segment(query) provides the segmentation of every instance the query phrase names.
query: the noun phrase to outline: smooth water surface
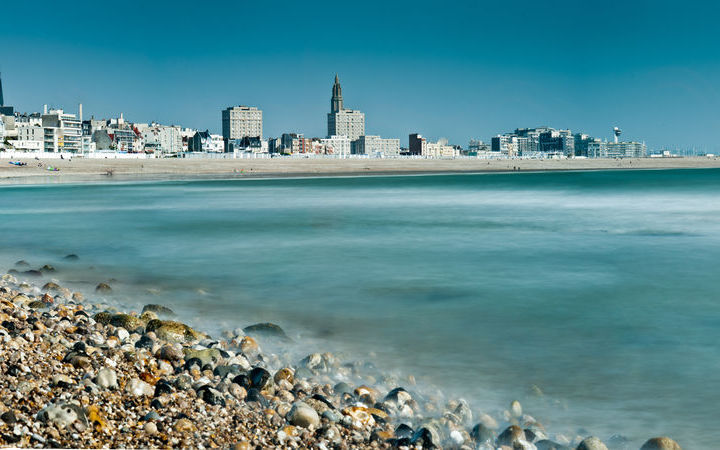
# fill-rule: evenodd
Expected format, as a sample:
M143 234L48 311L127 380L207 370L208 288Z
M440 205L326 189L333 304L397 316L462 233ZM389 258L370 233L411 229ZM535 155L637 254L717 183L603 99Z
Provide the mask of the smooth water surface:
M209 180L0 187L0 261L4 270L21 258L38 267L48 262L59 267L57 278L91 289L97 282L116 277L130 303L166 302L212 333L262 320L279 323L294 336L327 347L373 357L379 366L402 371L466 398L481 411L503 408L515 397L552 432L608 437L619 432L637 445L654 435L671 435L686 448L709 448L716 444L720 377L720 273L720 170L676 170L343 178ZM81 260L73 265L61 259L68 252L80 255ZM542 399L528 395L533 384L544 392Z

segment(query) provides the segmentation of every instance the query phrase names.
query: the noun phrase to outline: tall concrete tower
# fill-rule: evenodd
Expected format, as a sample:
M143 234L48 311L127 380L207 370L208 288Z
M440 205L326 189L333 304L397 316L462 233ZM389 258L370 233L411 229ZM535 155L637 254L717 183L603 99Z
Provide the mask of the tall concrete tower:
M619 136L620 136L622 132L619 127L614 127L613 131L614 133L614 143L618 144Z
M1 72L0 75L0 107L4 106L4 101L3 94L2 83Z
M335 113L339 112L343 110L343 105L342 92L338 77L336 73L334 84L332 90L331 109L331 113Z

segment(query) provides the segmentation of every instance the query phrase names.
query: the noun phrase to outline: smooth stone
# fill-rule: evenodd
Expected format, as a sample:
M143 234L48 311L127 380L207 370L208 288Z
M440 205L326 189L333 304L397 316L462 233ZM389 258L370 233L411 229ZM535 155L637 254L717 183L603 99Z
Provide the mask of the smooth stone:
M202 367L207 366L205 365L215 366L218 362L222 360L222 356L220 350L215 348L210 348L198 350L197 349L183 348L184 358L186 362L194 358L199 360Z
M135 330L143 326L142 321L138 317L127 314L120 313L118 314L114 314L110 316L109 323L114 326L123 328L126 330Z
M117 327L114 332L114 336L115 336L122 342L126 341L130 336L130 334L126 329L122 327Z
M104 389L115 389L118 387L117 380L117 374L113 369L109 368L101 368L98 372L95 378L95 383L100 387Z
M270 373L263 368L259 367L254 367L248 375L252 386L253 387L259 390L263 390L268 383L270 379Z
M488 414L484 413L479 416L478 420L482 424L487 428L491 430L496 430L500 427L499 426L496 420L491 416Z
M519 401L515 400L511 402L510 409L511 416L517 419L519 419L522 417L523 413L522 407Z
M167 381L163 379L157 381L155 385L154 396L156 397L165 394L169 394L173 392L173 389L171 384Z
M153 422L147 422L143 427L144 432L149 435L153 435L157 433L158 432L157 425Z
M238 400L243 401L247 396L247 390L243 387L235 383L231 383L229 387L228 388L228 392L234 397Z
M149 311L157 314L160 316L166 316L171 317L176 315L173 310L165 306L157 304L148 304L143 307L141 314Z
M175 431L179 433L187 433L195 431L196 429L195 425L187 418L181 418L176 421L172 428Z
M156 354L156 357L169 361L179 361L184 359L185 357L182 346L178 344L172 344L170 345L165 345L160 348Z
M547 439L543 439L534 443L538 450L572 450L572 448Z
M158 413L154 411L151 411L144 416L143 416L141 420L144 421L159 420L162 418L161 417Z
M248 335L259 337L269 337L289 341L290 339L286 334L282 328L275 324L271 323L259 323L257 324L251 325L243 329L243 332Z
M77 261L79 259L78 255L74 254L69 254L64 257L65 260L73 261Z
M190 327L182 323L174 321L154 319L149 321L146 326L146 332L154 332L159 339L175 342L181 342L197 340L201 336Z
M213 388L208 385L203 385L197 392L198 397L202 398L205 402L211 405L220 405L225 406L225 400L221 392Z
M133 378L126 384L125 391L130 394L136 396L154 396L154 390L153 386L148 383L137 378Z
M105 283L100 283L96 286L95 291L99 293L108 293L112 292L112 289L109 284Z
M608 450L607 446L598 438L593 436L591 436L586 438L577 446L576 450Z
M485 424L481 422L474 426L471 432L471 436L477 443L488 442L486 441L494 442L496 438L496 435L493 429L488 428Z
M61 388L66 388L71 386L75 384L72 379L68 376L63 374L59 374L52 377L52 385L57 386Z
M142 335L139 340L135 343L135 347L138 348L152 349L155 341L153 339L146 335Z
M650 439L644 443L640 450L682 450L680 445L675 441L668 437L656 437Z
M342 415L330 409L328 409L322 413L322 417L333 423L338 423L342 419Z
M287 380L290 384L294 384L294 376L293 371L289 368L283 368L278 370L273 377L274 383L278 383L282 380Z
M316 411L311 407L303 402L295 402L287 415L287 420L293 425L307 428L316 427L320 424L320 419Z
M61 403L57 404L50 404L37 413L37 419L43 422L49 422L60 428L64 428L67 427L80 418L76 406L65 403Z
M506 445L511 447L520 440L525 440L525 434L523 429L515 425L512 425L507 428L498 436L497 441L497 445Z
M186 374L182 374L176 378L174 383L175 387L179 390L188 390L192 388L193 378Z

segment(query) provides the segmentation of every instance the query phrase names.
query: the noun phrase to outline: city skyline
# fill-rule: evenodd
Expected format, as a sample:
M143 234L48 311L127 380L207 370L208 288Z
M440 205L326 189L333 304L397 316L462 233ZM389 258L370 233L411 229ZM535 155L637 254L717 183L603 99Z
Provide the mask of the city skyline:
M300 5L280 2L272 11L261 5L207 5L204 13L230 19L243 17L244 32L236 35L219 25L187 34L193 15L188 3L153 2L128 28L111 7L101 5L65 11L40 2L40 9L16 2L4 7L8 18L31 15L38 26L26 27L22 21L6 20L0 34L13 44L3 50L2 68L6 102L21 111L37 110L45 103L67 108L82 102L95 117L116 117L120 112L141 122L179 123L219 133L217 111L234 104L258 105L266 114L266 134L273 137L290 130L323 137L327 110L327 80L339 72L352 106L367 115L367 133L403 137L414 132L463 144L476 137L487 141L494 135L518 128L544 125L581 131L610 140L612 126L620 126L629 140L646 140L651 148L695 147L717 152L713 131L718 125L720 67L712 16L719 6L686 3L682 9L668 2L635 2L631 4L577 5L563 0L549 7L526 1L511 7L477 1L440 8L424 2L403 2L355 11L327 3ZM292 26L273 28L271 18L294 17ZM67 23L62 33L51 32L42 23Z

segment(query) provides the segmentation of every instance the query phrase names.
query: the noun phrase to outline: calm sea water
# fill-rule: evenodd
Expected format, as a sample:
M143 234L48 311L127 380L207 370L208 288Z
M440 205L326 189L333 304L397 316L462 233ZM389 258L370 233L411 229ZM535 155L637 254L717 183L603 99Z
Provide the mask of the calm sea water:
M654 435L672 435L686 448L709 448L717 445L720 396L720 171L715 170L647 171L296 179L210 180L0 187L0 268L9 269L18 258L39 266L48 262L59 267L57 278L88 289L112 276L123 300L139 305L150 301L168 303L210 332L263 320L279 323L293 335L318 345L372 356L379 366L399 370L463 396L483 411L503 408L516 398L551 431L573 434L593 433L604 439L618 432L637 444ZM74 266L60 259L70 252L81 256ZM527 394L534 384L546 394L540 399Z

